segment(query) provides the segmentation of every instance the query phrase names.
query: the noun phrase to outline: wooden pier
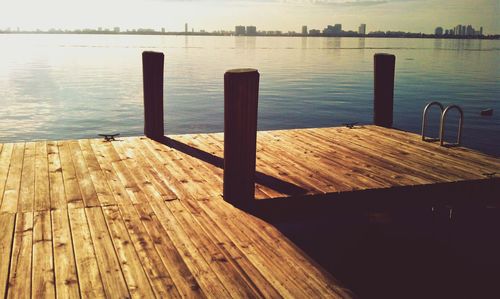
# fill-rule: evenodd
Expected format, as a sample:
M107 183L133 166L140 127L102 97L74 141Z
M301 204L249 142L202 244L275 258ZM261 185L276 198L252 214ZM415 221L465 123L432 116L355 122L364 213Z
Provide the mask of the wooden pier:
M0 297L16 298L67 297L97 298L152 297L313 297L349 298L350 293L275 228L250 210L242 211L222 200L223 168L223 134L172 135L155 141L145 137L128 137L109 142L95 139L0 144ZM348 128L320 128L257 132L256 212L260 203L273 202L285 213L287 205L294 206L317 202L351 200L353 195L375 201L369 190L397 192L401 201L415 188L432 191L435 186L442 185L450 192L478 188L498 195L500 160L465 148L447 148L420 140L419 135L371 125Z
M346 205L357 211L372 207L461 205L472 206L497 205L500 197L500 159L459 147L443 147L438 144L422 141L420 136L393 128L393 93L395 56L387 54L375 54L374 125L256 132L259 74L257 70L244 69L227 71L225 75L225 133L164 136L163 107L163 53L143 52L145 137L126 137L115 140L90 139L0 144L0 298L278 298L351 298L353 294L327 271L277 228L278 221L313 220ZM321 236L321 246L340 242L324 232Z

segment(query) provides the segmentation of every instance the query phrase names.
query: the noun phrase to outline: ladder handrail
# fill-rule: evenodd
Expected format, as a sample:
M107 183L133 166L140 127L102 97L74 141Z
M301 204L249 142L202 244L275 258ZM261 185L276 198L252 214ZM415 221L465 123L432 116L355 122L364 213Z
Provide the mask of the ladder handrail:
M458 131L457 142L453 145L460 145L461 143L461 137L463 125L463 120L464 116L463 111L458 105L448 105L444 110L441 116L440 135L440 145L443 146L444 144L444 137L445 121L447 113L452 109L456 109L460 112L459 127Z
M427 115L429 108L435 105L439 106L441 110L441 117L443 114L444 107L440 102L436 101L433 101L426 105L423 112L422 121L422 131L421 136L422 134L422 140L425 141L425 132L427 120Z

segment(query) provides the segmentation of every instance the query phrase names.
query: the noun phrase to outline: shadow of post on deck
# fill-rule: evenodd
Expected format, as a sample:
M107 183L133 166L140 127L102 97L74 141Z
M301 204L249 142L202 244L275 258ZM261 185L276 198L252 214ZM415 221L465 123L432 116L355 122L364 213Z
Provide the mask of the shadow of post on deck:
M256 172L257 104L258 100L259 76L258 70L250 69L237 69L227 71L224 76L224 99L225 103L224 140L224 159L164 136L163 88L164 74L164 53L146 51L142 53L143 65L144 111L144 132L145 136L184 153L220 168L224 169L223 197L227 201L240 208L248 209L254 201L255 182L284 194L292 196L299 196L305 194L307 190L288 182L279 179L261 172Z

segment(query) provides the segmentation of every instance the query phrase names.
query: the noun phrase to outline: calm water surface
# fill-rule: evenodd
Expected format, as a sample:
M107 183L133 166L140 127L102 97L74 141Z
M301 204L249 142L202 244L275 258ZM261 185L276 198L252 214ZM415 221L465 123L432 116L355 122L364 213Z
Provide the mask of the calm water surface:
M69 35L0 35L0 142L46 139L65 139L95 137L98 133L119 132L123 135L141 135L143 130L142 77L141 53L144 49L165 52L165 128L167 133L184 133L215 132L223 130L223 74L227 69L245 67L257 68L261 75L258 124L260 130L310 127L337 126L347 122L372 123L373 54L381 52L396 54L395 127L419 133L423 106L433 99L446 104L459 104L465 111L465 121L463 141L466 146L500 157L500 41L348 38L222 37ZM451 113L448 138L453 141L457 118ZM493 117L480 117L480 111L487 108L494 108ZM437 124L437 112L433 111L431 117ZM433 125L429 133L437 132L437 125Z

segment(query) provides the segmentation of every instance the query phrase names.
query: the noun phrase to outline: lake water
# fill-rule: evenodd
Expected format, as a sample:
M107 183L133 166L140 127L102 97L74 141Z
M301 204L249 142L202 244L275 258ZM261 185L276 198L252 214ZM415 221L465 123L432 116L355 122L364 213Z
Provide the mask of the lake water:
M312 127L337 126L349 122L372 123L373 79L373 55L380 52L396 54L395 106L394 111L395 127L415 132L420 132L422 110L427 102L437 100L445 104L459 104L465 111L463 145L500 157L500 41L472 40L282 37L126 36L104 35L0 35L0 142L46 139L68 139L94 137L99 133L119 132L123 135L139 135L143 133L142 77L141 53L146 49L165 52L165 129L168 134L223 131L223 73L230 68L250 67L258 69L261 75L258 125L260 130ZM457 121L454 113L450 113L448 140L454 140L453 131ZM430 133L437 132L437 111L433 111ZM480 110L493 107L495 113L490 117L480 117Z

